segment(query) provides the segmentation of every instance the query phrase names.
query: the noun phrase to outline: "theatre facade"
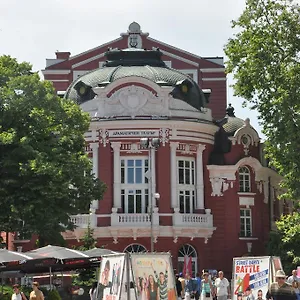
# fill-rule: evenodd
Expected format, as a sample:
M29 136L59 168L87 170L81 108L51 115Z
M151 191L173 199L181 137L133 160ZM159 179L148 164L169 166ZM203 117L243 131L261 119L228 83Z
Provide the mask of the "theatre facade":
M70 217L77 227L74 231L64 233L64 237L70 245L78 244L89 225L93 228L97 244L116 251L152 251L162 252L171 251L174 268L181 272L188 258L192 260L193 270L210 269L222 269L230 274L232 266L232 257L248 254L255 255L265 255L265 244L276 219L281 213L291 211L291 204L283 201L277 202L280 177L268 167L264 158L260 138L248 119L244 120L235 116L234 108L227 104L226 76L222 57L202 57L159 41L142 31L139 23L133 22L125 33L115 40L73 56L68 52L56 52L56 59L47 59L47 64L43 72L45 79L52 81L58 93L77 102L91 117L90 129L86 134L86 150L93 164L93 173L107 185L107 190L102 200L95 199L91 205L90 213Z

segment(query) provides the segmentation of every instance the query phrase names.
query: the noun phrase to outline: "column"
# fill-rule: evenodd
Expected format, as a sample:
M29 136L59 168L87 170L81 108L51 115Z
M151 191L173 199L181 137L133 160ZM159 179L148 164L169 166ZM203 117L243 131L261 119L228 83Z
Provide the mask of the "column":
M150 151L149 154L151 156L150 159L149 164L151 164L150 168L151 172L150 177L151 175L150 185L150 189L152 205L154 207L156 207L156 200L154 197L154 196L156 192L156 176L155 159L155 148L150 148L149 151Z
M95 177L98 178L98 164L99 148L99 144L98 142L89 143L92 150L92 162L93 164L92 171ZM95 210L99 208L98 204L99 204L98 200L93 200L91 204L90 209L92 213L95 213Z
M111 147L113 150L113 163L114 165L113 170L114 174L113 175L114 179L113 186L113 207L116 208L121 208L121 169L120 154L121 142L113 142L111 143Z
M204 189L203 170L203 152L205 148L205 145L200 144L197 146L196 167L196 187L197 203L196 205L197 209L204 209Z
M93 143L90 144L92 151L92 157L93 167L92 171L96 178L98 178L99 174L98 173L98 164L99 148L99 143L97 142Z
M177 142L170 142L171 154L170 153L171 164L170 169L171 167L171 207L174 208L178 207L179 206L177 194L177 174L178 170L177 169L176 152L177 148L179 145L179 143Z

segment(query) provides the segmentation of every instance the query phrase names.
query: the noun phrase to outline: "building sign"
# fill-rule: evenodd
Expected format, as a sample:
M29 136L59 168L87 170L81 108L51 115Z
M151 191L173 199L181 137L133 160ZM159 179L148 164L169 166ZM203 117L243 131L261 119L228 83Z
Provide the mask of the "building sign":
M158 137L159 135L159 130L113 130L109 131L109 137L113 138L116 137Z

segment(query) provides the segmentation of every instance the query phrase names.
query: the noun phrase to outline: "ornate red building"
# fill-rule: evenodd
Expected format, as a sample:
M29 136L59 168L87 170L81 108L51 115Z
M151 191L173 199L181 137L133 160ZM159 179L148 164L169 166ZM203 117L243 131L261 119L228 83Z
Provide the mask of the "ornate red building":
M89 112L91 117L90 131L86 133L87 151L93 163L93 172L108 186L103 200L92 202L90 214L71 216L77 227L76 231L64 233L70 244L77 243L89 224L93 227L99 245L118 251L151 251L151 238L156 251L172 251L174 268L182 270L185 255L192 257L194 270L207 269L222 269L226 272L231 272L233 257L251 253L255 255L265 254L265 243L276 218L283 210L283 203L276 201L279 177L273 170L267 167L262 152L262 145L256 130L251 125L249 119L243 120L235 116L233 107L227 106L226 91L226 76L222 57L201 57L151 38L148 33L142 32L139 24L133 22L127 31L117 39L72 57L69 52L56 52L56 59L47 59L47 65L43 73L46 80L52 81L59 94L77 101L84 111ZM141 147L141 138L148 138L148 147Z

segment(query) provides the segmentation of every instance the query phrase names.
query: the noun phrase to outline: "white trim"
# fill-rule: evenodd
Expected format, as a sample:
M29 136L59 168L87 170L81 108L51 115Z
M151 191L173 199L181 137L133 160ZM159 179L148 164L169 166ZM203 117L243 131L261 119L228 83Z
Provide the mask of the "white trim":
M258 240L258 238L254 237L239 237L239 240Z
M193 65L197 67L199 67L199 64L195 62L184 58L174 54L161 49L160 48L160 52L161 52L165 55L169 57L171 57L177 60L182 61L188 64ZM179 69L178 69L179 71L181 70ZM155 48L154 46L153 48Z
M71 70L65 69L63 70L42 70L43 75L57 75L70 74L71 72Z
M225 81L228 79L225 77L221 77L217 78L202 78L202 81Z
M170 60L166 61L163 62L165 63L167 67L172 68L172 61Z
M78 78L82 76L88 72L90 71L88 70L74 70L73 73L73 81L74 81Z
M149 37L146 38L149 40L155 42L170 48L172 49L186 54L200 60L201 59L206 59L202 57L187 51L176 47L160 41Z
M47 81L56 82L69 82L69 80L67 79L50 79Z
M101 58L105 56L105 52L100 54L99 54L95 56L89 58L80 62L76 63L77 64L72 65L72 69L74 69L82 65L84 65L94 60Z
M187 75L188 74L192 74L193 76L193 80L198 83L198 70L196 69L180 69L179 71Z
M224 68L202 68L199 70L203 73L224 73L226 69Z
M114 43L123 39L124 38L120 37L116 39L103 44L94 48L88 50L76 55L70 57L69 60L71 60L81 56L97 50L102 48L110 44Z
M253 233L253 229L252 214L252 209L248 207L246 208L240 208L239 212L242 210L246 211L246 210L250 212L250 216L241 216L240 213L239 213L240 217L239 215L240 225L241 223L241 219L244 219L245 221L244 231L246 228L246 220L250 220L250 224L251 236L247 237L248 236L243 237L241 236L241 238L249 238L251 237ZM241 232L239 233L241 234Z

